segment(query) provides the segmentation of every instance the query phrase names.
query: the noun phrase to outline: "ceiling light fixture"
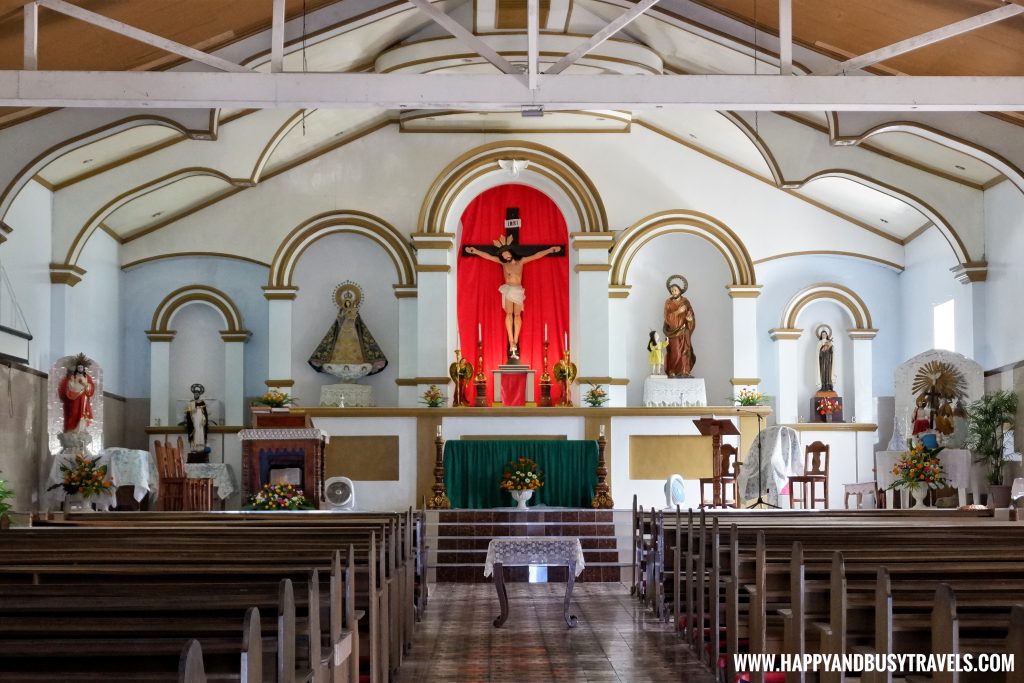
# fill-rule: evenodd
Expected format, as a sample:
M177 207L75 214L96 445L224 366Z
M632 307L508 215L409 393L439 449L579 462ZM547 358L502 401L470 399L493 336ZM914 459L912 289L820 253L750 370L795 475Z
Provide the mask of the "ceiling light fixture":
M524 105L521 109L521 117L544 117L544 109L543 105Z
M884 218L880 218L879 220L883 223L888 224L889 222L888 220Z
M962 171L966 171L967 169L963 166L958 164L954 166L956 167L955 168Z

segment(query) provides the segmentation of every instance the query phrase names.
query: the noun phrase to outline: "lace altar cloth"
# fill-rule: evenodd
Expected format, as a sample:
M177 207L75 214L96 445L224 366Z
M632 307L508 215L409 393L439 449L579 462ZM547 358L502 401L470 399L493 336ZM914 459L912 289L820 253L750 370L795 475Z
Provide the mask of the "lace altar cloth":
M555 537L522 537L495 539L490 541L485 563L484 576L489 577L493 572L493 564L498 563L507 566L542 565L565 565L575 561L575 576L579 576L585 567L583 551L579 538Z
M644 382L644 407L684 407L707 406L706 390L704 379L698 378L672 378L648 376Z
M319 439L323 438L329 441L329 436L324 432L318 428L271 428L269 429L246 429L238 432L239 439L242 441L251 440L286 440Z
M229 465L222 463L186 463L184 467L187 477L197 479L212 479L217 495L221 500L225 500L239 490Z

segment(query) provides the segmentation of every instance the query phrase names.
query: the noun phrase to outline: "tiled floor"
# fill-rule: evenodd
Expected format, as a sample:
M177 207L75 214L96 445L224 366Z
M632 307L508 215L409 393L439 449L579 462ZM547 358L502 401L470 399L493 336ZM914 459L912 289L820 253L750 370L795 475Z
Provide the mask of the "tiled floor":
M499 612L495 590L491 584L463 584L441 583L431 593L425 619L418 626L411 654L404 660L398 679L399 683L428 682L504 681L520 683L540 683L550 681L620 681L631 683L682 681L689 683L714 683L714 677L694 658L667 624L654 620L630 595L628 587L620 583L576 584L572 612L579 617L579 625L570 631L561 617L565 584L509 584L510 616L503 628L494 628L492 622Z

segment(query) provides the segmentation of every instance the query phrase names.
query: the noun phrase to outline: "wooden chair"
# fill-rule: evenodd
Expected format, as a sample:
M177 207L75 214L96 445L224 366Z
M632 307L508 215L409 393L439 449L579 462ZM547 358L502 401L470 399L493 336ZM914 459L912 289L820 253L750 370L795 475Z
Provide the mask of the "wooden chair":
M162 511L211 511L213 507L213 490L212 479L195 479L187 477L184 466L184 442L179 436L176 446L155 441L155 450L160 482L160 490L158 500L158 509Z
M730 444L722 444L719 451L722 475L721 479L723 507L732 508L739 508L741 495L737 483L740 473L741 464L738 459L738 449ZM713 506L714 477L699 479L700 487L701 507L709 507ZM726 488L730 484L732 488L731 500ZM732 503L726 503L729 499ZM706 487L710 489L709 493Z
M791 508L814 509L817 503L822 503L825 509L829 509L829 468L830 446L820 441L816 441L805 447L804 466L803 474L789 477L789 482L791 501ZM819 498L817 494L817 487L820 483L822 490Z

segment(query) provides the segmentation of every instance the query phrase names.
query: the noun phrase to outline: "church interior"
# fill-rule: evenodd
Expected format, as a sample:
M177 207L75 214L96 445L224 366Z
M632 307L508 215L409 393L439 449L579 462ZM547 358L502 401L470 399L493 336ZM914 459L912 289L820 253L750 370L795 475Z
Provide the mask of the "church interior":
M896 681L1024 681L1024 571L1020 564L1024 470L1014 436L1024 384L1024 335L1016 307L1024 276L1024 2L1014 0L181 0L0 0L0 387L0 623L0 680L350 681L479 680ZM953 655L993 666L952 672L892 659L883 675L858 662L746 661L745 655ZM75 657L114 658L92 679ZM111 614L83 627L98 603L81 598L94 589Z

